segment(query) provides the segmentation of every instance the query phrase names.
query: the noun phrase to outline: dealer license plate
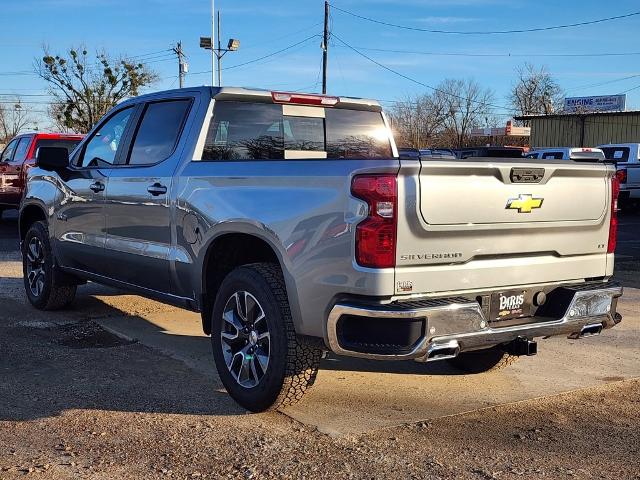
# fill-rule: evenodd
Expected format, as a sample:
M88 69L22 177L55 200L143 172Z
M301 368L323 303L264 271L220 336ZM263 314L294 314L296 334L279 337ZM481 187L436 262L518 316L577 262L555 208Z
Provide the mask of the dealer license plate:
M502 321L516 318L520 318L530 316L531 310L531 303L526 290L512 290L508 291L493 293L491 297L490 315L492 321Z

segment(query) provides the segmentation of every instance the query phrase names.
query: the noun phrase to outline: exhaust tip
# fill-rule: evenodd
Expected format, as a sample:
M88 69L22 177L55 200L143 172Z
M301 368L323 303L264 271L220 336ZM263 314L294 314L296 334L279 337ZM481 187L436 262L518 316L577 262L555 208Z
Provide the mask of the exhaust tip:
M429 345L426 357L427 362L433 361L444 360L453 358L457 357L460 352L460 347L456 339L448 342L439 344L437 343L433 343Z
M581 331L579 335L579 338L584 338L599 335L602 331L604 326L600 323L595 323L597 324L592 324L584 326Z

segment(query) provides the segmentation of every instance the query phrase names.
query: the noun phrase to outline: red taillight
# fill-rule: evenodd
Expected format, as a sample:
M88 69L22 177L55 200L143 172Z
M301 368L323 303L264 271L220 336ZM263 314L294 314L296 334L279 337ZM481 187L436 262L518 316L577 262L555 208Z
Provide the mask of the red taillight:
M271 92L274 103L312 105L318 106L333 107L339 103L339 98L321 95L302 94L282 92Z
M625 169L621 169L616 171L616 175L615 175L618 180L619 183L622 184L626 184L627 180L627 170Z
M364 200L368 205L368 217L356 226L356 261L360 266L372 268L390 268L395 266L397 226L397 181L394 175L361 175L353 178L351 190L354 197Z
M618 198L620 190L620 182L617 175L612 178L611 187L611 212L609 236L607 253L614 253L616 248L617 241L618 219L617 215L618 207Z

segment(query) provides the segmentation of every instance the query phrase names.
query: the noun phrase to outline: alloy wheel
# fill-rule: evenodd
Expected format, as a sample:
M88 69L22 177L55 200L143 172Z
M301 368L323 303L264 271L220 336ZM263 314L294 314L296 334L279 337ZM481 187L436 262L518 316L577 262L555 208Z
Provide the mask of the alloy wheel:
M224 309L221 336L222 349L226 365L229 371L238 384L246 388L256 387L267 371L271 350L270 335L264 310L256 298L247 291L237 291L227 301Z
M46 274L44 267L45 259L44 248L39 238L35 237L30 240L26 252L27 279L29 288L34 297L40 297L44 289Z

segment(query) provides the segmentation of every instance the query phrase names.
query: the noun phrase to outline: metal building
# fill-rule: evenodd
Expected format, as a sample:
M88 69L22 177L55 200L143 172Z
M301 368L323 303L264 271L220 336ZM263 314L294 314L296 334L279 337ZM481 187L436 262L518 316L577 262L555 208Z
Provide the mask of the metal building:
M626 111L622 112L604 112L580 114L564 114L540 115L516 117L516 120L526 121L531 127L530 145L535 148L554 147L591 147L608 143L640 143L640 111Z

